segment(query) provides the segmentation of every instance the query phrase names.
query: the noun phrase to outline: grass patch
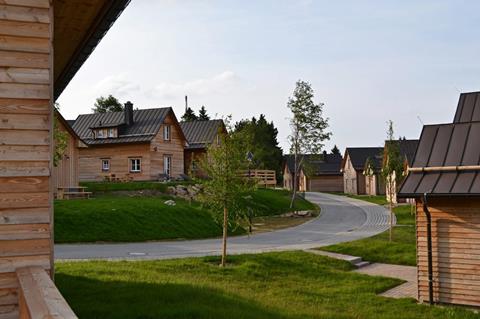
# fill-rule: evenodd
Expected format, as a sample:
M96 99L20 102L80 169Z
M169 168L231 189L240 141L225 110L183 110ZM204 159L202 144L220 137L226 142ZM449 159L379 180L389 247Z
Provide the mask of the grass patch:
M221 227L215 220L210 212L196 204L191 205L185 201L176 199L176 206L168 206L163 203L170 198L166 196L154 197L114 197L107 196L86 200L55 201L55 241L59 243L88 242L104 241L113 242L133 242L182 238L192 239L221 236ZM238 228L237 233L244 231Z
M194 184L195 183L190 181L176 182L166 182L168 183L161 182L139 181L134 181L132 182L81 182L80 185L87 188L87 190L94 193L103 192L128 191L152 190L156 190L160 192L166 192L169 186Z
M394 227L393 238L392 242L389 241L389 231L377 235L372 237L350 242L319 248L319 249L327 251L356 256L360 256L364 259L371 262L378 262L395 264L416 266L416 251L415 220L414 215L410 214L410 205L405 205L394 208L397 219L397 226Z
M388 204L385 195L374 195L376 196L370 195L360 195L344 194L347 196L351 198L357 199L380 205L384 205Z
M166 196L117 196L114 191L95 198L87 200L63 200L55 201L55 242L60 243L93 242L134 242L176 239L196 239L218 237L222 235L222 227L211 211L194 202L191 204L175 197L176 206L168 206L163 203L172 197ZM289 205L289 192L267 189L259 189L255 194L253 200L255 206L259 208L257 216L268 216L280 214L290 210ZM306 210L317 209L315 205L303 199L298 199L296 203L296 209ZM231 235L237 235L245 233L245 228L233 226L230 231ZM111 185L121 185L130 183L115 183ZM138 183L139 187L145 183ZM164 184L153 183L157 185L166 185Z
M218 318L249 319L360 318L477 318L474 313L463 308L449 307L432 307L417 304L414 299L389 299L376 295L401 283L398 279L374 277L351 272L352 267L349 263L302 252L285 252L254 255L229 256L230 264L224 269L218 267L218 258L198 258L161 261L121 262L109 262L103 261L56 263L56 284L79 318L125 319L150 318L214 319Z

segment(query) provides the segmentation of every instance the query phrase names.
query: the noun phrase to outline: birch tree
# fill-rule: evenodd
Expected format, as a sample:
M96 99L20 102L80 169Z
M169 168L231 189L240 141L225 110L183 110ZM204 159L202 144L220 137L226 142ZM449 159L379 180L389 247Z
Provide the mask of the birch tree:
M287 106L293 114L290 120L291 133L289 137L290 147L290 152L294 157L294 173L293 192L290 207L293 208L297 192L298 177L301 166L304 159L303 154L320 155L325 141L330 139L332 133L327 131L328 127L328 118L323 117L323 111L324 103L314 103L314 92L310 83L300 80L296 82L296 86L292 97L290 97Z

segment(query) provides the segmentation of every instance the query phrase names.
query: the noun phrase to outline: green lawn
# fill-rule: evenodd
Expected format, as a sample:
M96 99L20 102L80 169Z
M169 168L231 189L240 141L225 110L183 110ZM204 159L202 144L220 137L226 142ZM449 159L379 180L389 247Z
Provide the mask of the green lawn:
M351 272L352 267L349 263L303 252L284 252L253 255L230 256L231 264L224 269L220 268L216 257L159 261L133 261L111 262L101 261L56 263L56 283L63 295L80 318L98 319L148 319L152 318L177 319L261 319L278 318L283 319L334 318L396 318L479 318L474 313L463 308L445 307L433 307L418 304L412 299L389 299L376 295L399 284L400 280L363 275Z
M149 190L155 190L166 193L168 186L180 185L187 185L195 183L193 182L172 182L164 183L160 182L138 181L132 182L81 182L80 185L86 187L88 191L95 193L100 192L130 191Z
M415 216L411 214L411 209L409 205L394 207L394 211L397 218L397 226L394 227L393 238L392 242L389 241L389 231L377 235L372 237L350 242L320 248L318 249L361 257L365 260L372 262L378 262L416 266L416 248L415 225Z
M345 196L349 196L348 197L362 200L376 204L380 205L384 205L388 204L385 195L377 195L373 196L369 195L359 195L345 194Z
M55 201L55 242L60 243L89 242L136 242L154 240L181 239L197 239L221 236L222 229L218 221L209 210L196 203L190 204L182 199L175 199L177 206L168 206L163 203L172 197L165 196L143 197L115 196L115 191L89 200L67 200ZM259 189L253 199L254 205L261 208L257 216L268 216L282 213L289 210L289 192L267 189ZM303 209L316 209L316 206L303 199L298 199L296 207ZM242 234L246 231L240 227L232 227L231 234Z

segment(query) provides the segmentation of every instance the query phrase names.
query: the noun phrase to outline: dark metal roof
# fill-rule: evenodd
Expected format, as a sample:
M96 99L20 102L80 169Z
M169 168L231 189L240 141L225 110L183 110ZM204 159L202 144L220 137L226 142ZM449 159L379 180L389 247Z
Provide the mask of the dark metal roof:
M342 161L342 156L335 154L327 154L323 153L325 154L315 155L308 154L304 155L299 155L303 160L306 168L304 173L309 176L332 175L341 175L342 173L340 172ZM294 155L284 155L285 164L289 166L288 167L290 172L293 172L295 168Z
M374 165L374 170L377 171L381 170L382 164L384 147L347 147L345 153L341 167L343 168L348 155L350 158L354 169L358 171L363 171L365 167L367 159L371 159Z
M398 140L394 140L393 142L398 144L400 153L400 156L406 160L407 160L408 165L411 166L413 162L416 150L418 146L419 140L412 140L400 139ZM386 145L388 148L389 143L392 143L390 141L386 141Z
M113 112L79 115L74 123L73 128L78 135L89 145L107 144L128 143L134 143L149 142L157 134L167 115L171 112L173 113L172 107L162 108L136 110L133 112L134 122L131 126L125 125L124 118L124 112ZM101 127L111 127L113 126L119 127L119 137L115 138L97 139L93 139L92 127L98 128Z
M461 93L458 104L456 113L454 119L454 123L460 123L480 121L480 92L472 92L468 93Z
M73 77L94 50L96 47L113 24L130 2L130 0L111 0L106 2L105 8L95 19L96 22L87 33L87 35L77 49L67 65L63 70L58 70L62 72L55 78L54 93L54 101L58 98Z
M66 120L67 122L70 126L71 127L74 125L75 121L76 120Z
M432 167L455 166L476 165L480 165L480 122L472 122L470 123L459 123L424 126L415 158L414 162L412 167ZM449 171L447 172L411 172L402 185L399 194L400 197L416 197L428 193L434 195L476 195L480 194L480 171Z
M216 136L219 130L226 131L225 126L223 120L207 120L201 121L197 120L197 121L180 122L180 126L186 138L189 145L187 148L190 149L200 149L205 148L209 144L213 143Z

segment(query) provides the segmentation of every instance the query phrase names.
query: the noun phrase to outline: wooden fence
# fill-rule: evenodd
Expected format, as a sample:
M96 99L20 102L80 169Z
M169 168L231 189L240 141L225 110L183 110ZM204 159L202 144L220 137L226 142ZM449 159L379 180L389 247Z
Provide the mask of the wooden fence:
M252 178L258 180L258 185L266 187L275 187L277 184L276 176L276 172L273 170L249 170L251 171L246 171L242 174L246 177Z

